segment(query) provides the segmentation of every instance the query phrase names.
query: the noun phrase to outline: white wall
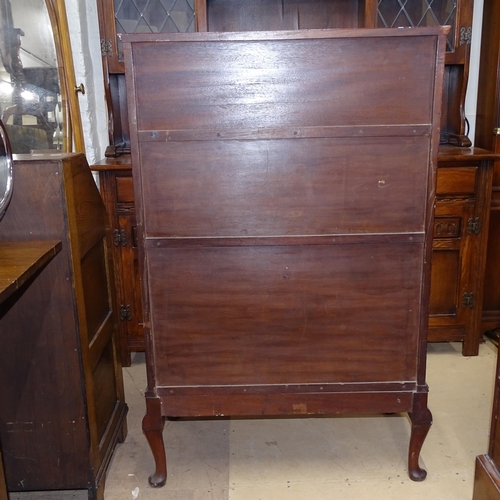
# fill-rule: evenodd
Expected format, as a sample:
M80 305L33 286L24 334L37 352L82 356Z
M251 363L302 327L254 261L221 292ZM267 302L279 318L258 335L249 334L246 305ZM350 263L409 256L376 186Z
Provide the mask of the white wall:
M473 24L470 60L470 69L468 85L465 106L465 113L470 125L470 130L468 136L474 144L475 127L477 102L480 51L482 26L483 8L484 0L474 0Z

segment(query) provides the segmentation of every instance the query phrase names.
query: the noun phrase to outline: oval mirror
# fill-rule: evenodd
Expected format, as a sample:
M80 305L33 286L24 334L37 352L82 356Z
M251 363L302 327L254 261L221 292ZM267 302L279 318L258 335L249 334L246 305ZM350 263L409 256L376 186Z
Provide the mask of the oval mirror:
M8 137L3 124L0 120L0 220L4 215L11 197L13 186L12 155Z
M49 152L55 149L65 152L72 150L71 138L68 141L68 128L71 129L68 118L66 88L61 78L52 22L56 17L48 8L53 8L51 3L44 0L0 0L0 115L9 136L13 154L28 154L34 152Z

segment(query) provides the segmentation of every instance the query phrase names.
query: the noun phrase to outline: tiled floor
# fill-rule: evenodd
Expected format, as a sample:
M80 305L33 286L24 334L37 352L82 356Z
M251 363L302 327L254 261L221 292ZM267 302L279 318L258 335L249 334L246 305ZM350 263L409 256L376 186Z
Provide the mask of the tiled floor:
M489 342L481 345L479 357L462 357L460 343L433 344L429 346L427 379L430 387L429 405L434 417L434 423L422 450L421 462L428 472L427 480L419 484L409 480L406 471L409 423L405 415L292 419L167 421L164 434L166 444L169 476L165 488L150 488L146 478L153 470L153 459L141 430L141 421L144 411L145 366L143 355L135 355L132 367L125 369L126 398L130 408L127 440L118 446L107 477L105 500L161 499L176 500L372 500L380 499L433 500L470 500L472 495L475 456L487 452L496 355L496 348Z

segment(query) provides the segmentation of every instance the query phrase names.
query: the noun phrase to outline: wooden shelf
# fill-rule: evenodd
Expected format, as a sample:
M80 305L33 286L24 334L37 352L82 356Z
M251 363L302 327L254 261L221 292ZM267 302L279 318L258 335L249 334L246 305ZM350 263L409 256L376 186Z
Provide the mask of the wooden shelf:
M0 242L0 303L4 301L17 290L32 276L55 256L60 252L62 245L60 241L32 241L28 242Z

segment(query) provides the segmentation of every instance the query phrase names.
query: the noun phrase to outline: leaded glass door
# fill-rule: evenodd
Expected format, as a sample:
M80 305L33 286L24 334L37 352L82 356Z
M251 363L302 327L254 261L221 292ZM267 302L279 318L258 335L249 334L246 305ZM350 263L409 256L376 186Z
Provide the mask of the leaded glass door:
M470 7L463 7L464 3L459 0L378 0L377 13L377 26L393 28L404 27L419 27L449 25L451 29L447 39L446 58L447 63L457 63L463 59L471 38L471 19L472 13Z
M101 32L105 31L106 35L101 41L102 56L107 56L110 70L116 73L123 73L123 53L118 34L175 32L192 32L197 31L198 20L196 12L198 0L102 0L102 13L100 17L102 21Z

